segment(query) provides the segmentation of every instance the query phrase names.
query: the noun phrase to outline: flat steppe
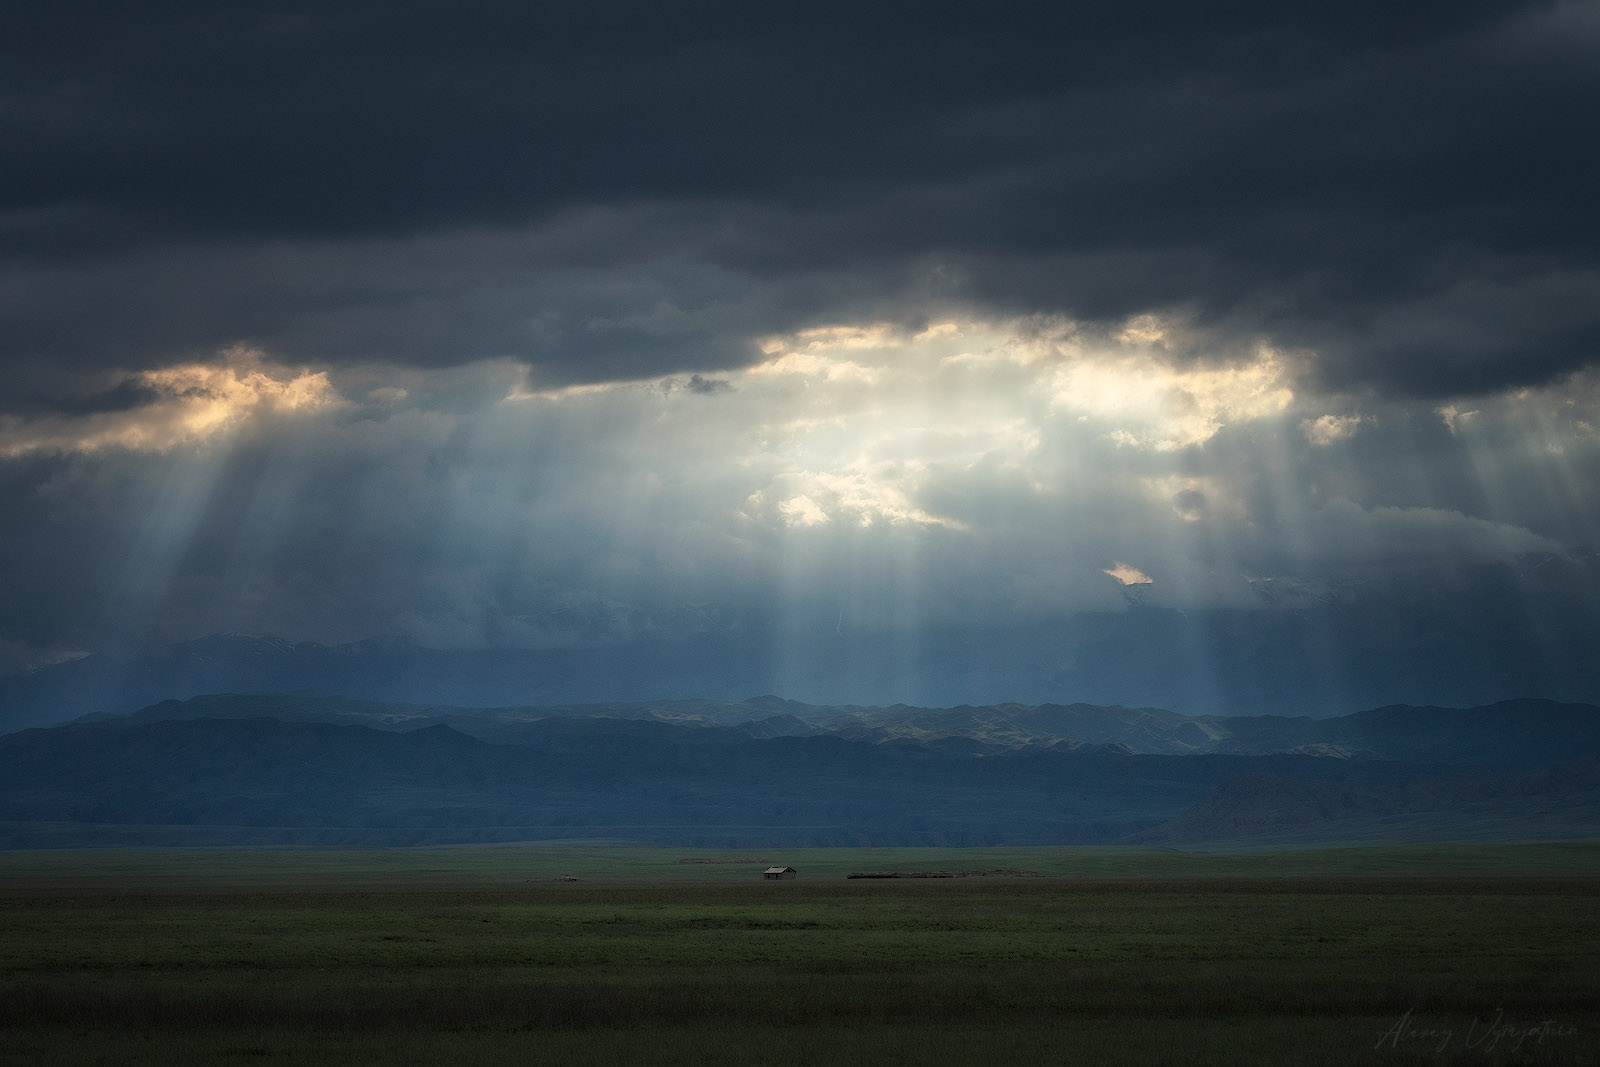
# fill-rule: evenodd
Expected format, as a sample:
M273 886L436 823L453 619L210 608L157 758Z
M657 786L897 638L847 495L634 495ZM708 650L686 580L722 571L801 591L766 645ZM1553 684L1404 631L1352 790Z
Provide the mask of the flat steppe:
M344 851L291 849L81 850L0 853L0 1038L10 1063L804 1063L1593 1063L1600 1059L1600 845L1444 846L1211 854L1107 848L697 850L592 844ZM763 881L767 862L798 868L795 881ZM847 879L850 873L950 874L964 877Z

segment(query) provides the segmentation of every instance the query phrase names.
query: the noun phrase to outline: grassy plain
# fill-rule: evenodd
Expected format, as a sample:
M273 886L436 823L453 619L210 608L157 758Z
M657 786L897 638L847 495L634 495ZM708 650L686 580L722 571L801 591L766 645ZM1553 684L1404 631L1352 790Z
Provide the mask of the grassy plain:
M230 849L0 853L0 1054L16 1063L843 1063L1592 1063L1600 1059L1600 846L1461 846L1215 855L1112 849L819 849L736 853L599 845L362 851ZM847 881L851 871L978 871L1034 871L1038 876ZM771 860L801 869L795 882L761 882L761 862L682 863L683 858Z

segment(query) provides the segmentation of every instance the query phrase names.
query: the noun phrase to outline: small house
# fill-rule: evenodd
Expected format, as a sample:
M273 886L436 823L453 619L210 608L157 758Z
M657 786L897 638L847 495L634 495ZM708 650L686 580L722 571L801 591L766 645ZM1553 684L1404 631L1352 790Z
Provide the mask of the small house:
M790 879L795 879L797 872L792 866L773 866L768 868L764 872L764 878L769 880Z

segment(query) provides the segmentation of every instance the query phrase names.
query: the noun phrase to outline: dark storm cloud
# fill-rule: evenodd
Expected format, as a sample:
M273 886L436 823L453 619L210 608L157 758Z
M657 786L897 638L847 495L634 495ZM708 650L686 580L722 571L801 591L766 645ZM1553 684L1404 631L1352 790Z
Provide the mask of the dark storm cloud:
M688 390L699 395L711 396L730 391L733 387L727 379L708 378L694 373L685 385Z
M1340 65L1368 50L1411 47L1493 19L1505 5L1437 5L1396 14L1379 5L1344 5L1338 14L1297 14L1259 3L1203 11L1188 5L987 5L981 9L912 5L812 5L789 12L740 6L466 4L185 6L61 5L16 19L7 58L15 79L17 165L7 179L10 201L27 208L77 201L109 203L195 227L271 234L393 231L443 223L523 220L562 200L783 190L811 201L852 185L986 169L996 153L1032 162L1035 142L1078 131L970 132L956 148L923 139L980 109L1032 100L1081 99L1198 81L1249 91L1304 77L1307 66Z
M448 5L54 5L8 16L0 106L0 224L10 293L0 343L9 361L128 367L252 340L288 359L380 359L437 364L508 355L544 367L551 380L598 379L735 365L752 357L751 334L863 314L919 316L930 304L1110 319L1175 306L1229 331L1318 349L1327 383L1433 396L1548 380L1593 358L1600 322L1595 140L1583 133L1600 97L1600 26L1592 4L1082 5L611 6L471 4Z
M13 397L3 410L28 414L51 413L72 416L79 416L130 411L148 405L158 399L159 393L146 383L130 378L121 380L109 388L93 393L66 392L59 395L39 394Z

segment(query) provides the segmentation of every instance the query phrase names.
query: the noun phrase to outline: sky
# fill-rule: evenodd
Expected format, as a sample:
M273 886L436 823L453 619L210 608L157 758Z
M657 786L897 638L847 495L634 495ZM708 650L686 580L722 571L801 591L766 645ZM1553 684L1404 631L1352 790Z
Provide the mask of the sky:
M936 704L1054 700L1324 714L1391 702L1470 704L1519 695L1599 700L1600 538L1600 2L904 4L151 3L133 7L68 1L0 14L0 675L234 630L330 644L395 634L435 649L606 650L629 692ZM661 672L663 648L693 670Z

